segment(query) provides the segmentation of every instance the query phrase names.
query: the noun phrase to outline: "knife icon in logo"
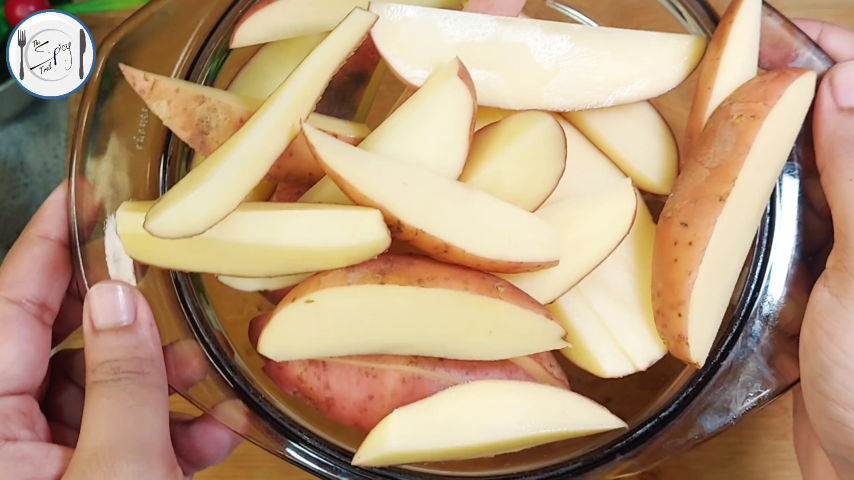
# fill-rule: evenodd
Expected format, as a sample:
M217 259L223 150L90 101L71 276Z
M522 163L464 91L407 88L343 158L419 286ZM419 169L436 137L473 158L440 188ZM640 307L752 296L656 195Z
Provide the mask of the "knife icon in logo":
M86 37L84 29L80 29L80 50L79 73L79 77L82 81L84 77L84 56L86 49Z

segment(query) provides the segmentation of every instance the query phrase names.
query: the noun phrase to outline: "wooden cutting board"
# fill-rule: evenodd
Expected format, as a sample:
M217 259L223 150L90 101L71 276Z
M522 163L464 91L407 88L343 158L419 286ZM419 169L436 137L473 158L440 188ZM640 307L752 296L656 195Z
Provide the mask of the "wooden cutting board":
M791 419L792 400L788 394L767 407L750 415L724 433L687 453L668 460L640 476L636 480L718 480L722 478L736 478L740 480L793 480L801 478L792 444ZM316 478L293 467L253 445L245 443L222 464L196 476L196 480L253 480L257 479L310 480ZM772 4L790 18L807 17L833 22L854 30L854 7L850 0L771 0ZM131 12L123 12L82 17L98 42ZM171 400L173 410L199 414L198 410L177 396ZM79 100L76 94L71 100L69 115L73 125ZM730 0L710 0L714 7L721 13Z

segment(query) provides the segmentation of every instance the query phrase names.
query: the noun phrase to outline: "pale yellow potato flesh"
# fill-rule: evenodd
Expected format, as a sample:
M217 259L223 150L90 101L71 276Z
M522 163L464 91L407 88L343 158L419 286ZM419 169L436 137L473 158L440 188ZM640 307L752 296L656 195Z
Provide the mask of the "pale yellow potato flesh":
M327 31L273 42L263 45L241 69L229 85L228 90L234 93L262 100L267 99L327 35Z
M305 273L303 274L298 274L275 277L236 277L221 275L217 275L217 280L229 287L239 291L250 292L272 291L282 289L296 285L313 275L313 273Z
M460 182L442 177L423 167L393 161L347 144L305 124L304 132L311 147L327 174L356 203L381 209L395 237L408 242L434 258L482 270L503 273L518 273L538 270L556 265L560 256L557 229L545 220Z
M769 200L802 127L815 95L817 76L812 70L790 68L769 71L752 79L737 89L713 114L680 175L676 188L662 211L655 249L654 301L656 321L672 355L692 365L701 366L705 364L724 319Z
M479 131L475 134L465 167L458 180L527 211L533 211L540 207L554 191L564 172L566 164L566 138L560 125L550 113L535 111L527 111L514 114Z
M544 305L551 303L566 293L605 260L626 237L634 222L639 200L637 193L630 180L626 179L594 195L584 195L556 203L537 211L535 215L548 221L558 229L561 252L560 264L551 268L529 273L497 275L518 287Z
M570 318L576 325L585 325L610 332L634 367L634 372L644 370L666 354L666 349L656 331L651 303L651 268L653 243L656 228L648 208L644 202L639 202L635 220L629 233L612 254L568 293L557 300L563 311L573 312ZM555 192L542 209L569 198L593 195L626 179L626 175L583 135L566 120L557 115L567 137L568 150L566 171ZM580 347L586 348L600 359L610 355L606 346L593 343ZM623 376L626 370L615 368L613 374Z
M586 136L632 179L641 190L665 196L671 192L677 175L678 159L678 148L674 137L668 125L652 104L647 101L607 108L564 113L563 115L580 131Z
M735 90L757 74L759 58L762 6L762 0L733 0L722 17L711 39L707 50L698 70L698 82L686 127L683 151L687 154L693 148L707 121L717 107Z
M623 350L615 335L600 321L594 308L578 290L571 290L557 300L546 306L567 333L566 339L571 346L560 351L567 359L580 368L601 378L619 378L633 374L638 370Z
M479 105L517 110L567 111L603 107L641 101L656 97L674 88L686 79L699 63L706 45L705 38L690 35L597 27L522 18L503 17L382 2L371 2L369 10L381 16L370 33L374 43L391 70L411 86L420 86L439 62L458 56L470 71L475 83Z
M489 107L478 107L475 126L475 131L478 131L485 127L501 120L511 115L516 112L511 110L507 110Z
M565 172L553 193L544 204L542 208L565 199L596 192L616 181L627 177L587 138L560 115L555 114L555 117L563 128L567 143L567 155Z
M143 227L144 218L154 202L124 202L116 213L117 233L128 256L141 263L173 270L243 277L273 277L340 268L374 258L390 247L391 237L379 211L363 207L273 203L244 203L209 230L200 235L184 239L164 239L152 236Z
M304 295L288 304L288 297L274 312L258 339L257 352L274 362L358 355L411 355L475 361L504 360L566 347L563 329L551 319L506 301L460 290L394 285L365 284L325 288Z
M359 148L395 161L424 166L439 175L454 179L459 177L464 168L471 144L476 107L475 94L471 87L471 80L459 60L453 59L439 67L423 85L359 144ZM308 203L352 204L329 177L322 179L298 201Z
M645 370L662 358L668 352L656 329L652 306L652 260L656 226L645 203L640 202L635 221L628 235L614 252L600 265L573 288L592 306L598 318L618 340L623 350L639 372ZM580 318L575 321L594 321Z
M245 196L258 184L300 131L300 122L307 119L328 82L343 63L361 44L370 28L376 20L376 15L361 9L355 9L309 55L277 90L265 101L263 105L237 132L198 167L190 172L160 198L146 215L144 227L152 235L163 238L185 238L200 234L215 225L237 207Z
M338 24L355 8L368 9L369 0L267 0L260 2L246 13L240 20L231 38L230 47L236 48L273 42L286 39L330 31ZM439 8L461 8L461 0L398 0L403 4L413 4Z
M367 436L353 458L353 466L376 467L428 462L452 461L494 456L519 451L553 442L614 430L627 428L627 424L604 407L585 397L565 389L535 383L506 380L479 380L451 387L430 397L397 409L382 420Z

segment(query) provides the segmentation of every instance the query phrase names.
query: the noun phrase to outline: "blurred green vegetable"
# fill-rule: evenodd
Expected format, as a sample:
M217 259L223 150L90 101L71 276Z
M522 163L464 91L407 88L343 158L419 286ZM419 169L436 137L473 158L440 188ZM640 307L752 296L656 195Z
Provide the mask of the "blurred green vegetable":
M151 0L88 0L77 3L70 3L66 5L55 5L56 9L75 15L84 14L101 13L122 10L143 5Z

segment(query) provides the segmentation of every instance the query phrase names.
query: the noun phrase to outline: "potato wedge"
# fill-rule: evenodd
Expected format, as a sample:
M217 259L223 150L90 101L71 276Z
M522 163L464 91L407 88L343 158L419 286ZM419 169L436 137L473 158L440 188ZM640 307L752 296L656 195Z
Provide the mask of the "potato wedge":
M375 467L427 462L450 461L494 456L519 451L557 441L586 436L612 430L627 428L627 424L599 404L574 392L534 383L509 380L479 380L449 388L428 398L398 409L385 418L371 431L354 456L352 464L364 467Z
M261 101L266 100L285 80L308 55L327 36L328 32L322 32L273 42L263 45L258 50L240 70L228 86L227 90L233 93L257 99Z
M646 101L606 108L563 113L564 117L586 136L643 190L655 194L666 195L671 192L677 175L678 151L676 141L669 126L651 103Z
M408 242L433 258L486 271L501 273L518 273L541 270L557 265L560 256L557 231L552 225L532 214L459 182L442 177L425 168L392 161L337 140L308 125L304 125L306 136L317 159L332 180L357 204L376 207L382 210L395 238Z
M314 273L298 274L275 277L236 277L219 275L215 278L225 285L236 290L247 292L254 292L273 291L285 289L296 285L312 276Z
M358 145L361 149L400 162L422 166L444 177L457 179L465 166L471 144L476 106L476 97L468 71L456 58L437 68L420 89L416 91L366 138ZM331 178L324 178L299 202L308 203L352 204L351 200L344 194Z
M706 45L706 38L690 35L598 27L531 19L505 17L372 1L368 9L381 17L371 31L371 37L389 68L409 85L419 87L439 62L456 56L466 65L475 81L479 105L515 110L569 111L610 106L636 102L659 96L683 82L698 65Z
M758 69L761 26L762 0L733 0L721 18L710 41L705 55L698 69L698 81L686 127L683 154L680 158L680 170L683 166L689 151L693 149L707 121L717 107L735 90L757 74Z
M376 15L356 8L309 55L240 130L231 137L196 169L189 173L163 195L152 207L146 216L144 227L150 234L163 238L186 238L203 233L227 216L265 175L298 134L300 122L308 117L328 82L343 63L362 43L368 31L377 19Z
M559 123L548 112L528 111L514 114L478 131L475 135L465 168L459 178L460 181L525 210L532 212L542 205L554 191L565 170L567 152L565 135Z
M363 207L272 203L243 203L223 220L203 234L185 239L162 239L149 234L143 227L143 222L153 203L149 201L124 202L115 214L118 235L128 256L141 263L174 270L242 277L273 277L331 269L355 264L375 257L385 251L391 243L390 235L379 211Z
M256 350L272 362L379 354L424 356L461 360L502 360L550 351L568 346L562 339L565 333L543 306L510 284L489 274L420 257L387 255L352 267L317 274L294 288L273 311L269 322L260 333Z
M603 262L620 244L626 237L634 222L639 200L638 195L630 180L626 179L594 195L564 200L538 210L535 215L550 222L558 229L561 248L561 259L557 266L535 272L516 274L498 275L527 293L544 305L552 302L567 292Z
M655 243L653 270L653 301L656 324L672 355L692 365L702 366L711 350L769 199L802 126L815 94L816 74L811 70L783 69L768 72L750 80L728 97L712 115L676 184L673 195L669 198L662 212Z

